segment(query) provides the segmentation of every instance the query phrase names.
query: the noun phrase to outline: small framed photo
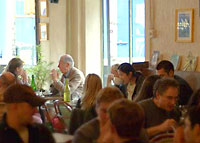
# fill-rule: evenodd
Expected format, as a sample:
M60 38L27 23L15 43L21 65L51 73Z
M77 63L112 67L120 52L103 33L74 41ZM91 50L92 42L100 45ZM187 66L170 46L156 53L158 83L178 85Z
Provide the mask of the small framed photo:
M39 0L39 17L48 17L48 0Z
M40 41L44 41L49 40L48 35L48 25L49 27L48 23L39 23L39 37Z
M160 58L160 51L153 51L152 57L151 58L150 67L154 69L155 69L158 62Z
M175 13L175 41L178 42L193 42L193 20L194 10L192 9L177 9Z

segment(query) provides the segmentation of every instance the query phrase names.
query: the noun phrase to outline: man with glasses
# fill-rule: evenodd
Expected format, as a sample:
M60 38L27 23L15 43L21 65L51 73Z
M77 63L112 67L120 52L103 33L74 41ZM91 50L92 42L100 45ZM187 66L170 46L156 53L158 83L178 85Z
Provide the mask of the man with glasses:
M173 64L170 61L164 60L159 63L158 64L156 68L156 70L157 74L161 76L162 77L170 77L175 79L179 84L179 97L178 104L181 105L185 105L187 104L189 99L193 92L189 84L182 78L180 76L174 75L174 68Z
M143 101L139 103L144 110L145 116L145 127L147 130L149 137L152 137L158 134L172 130L173 128L179 120L180 116L179 112L175 110L175 106L178 98L179 90L179 85L175 79L169 78L164 78L157 80L154 86L153 91L154 97Z

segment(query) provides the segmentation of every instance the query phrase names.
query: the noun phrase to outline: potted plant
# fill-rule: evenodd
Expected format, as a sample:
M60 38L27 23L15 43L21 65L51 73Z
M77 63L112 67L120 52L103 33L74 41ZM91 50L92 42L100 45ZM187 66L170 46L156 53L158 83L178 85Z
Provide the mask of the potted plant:
M51 65L52 67L53 62L50 62L50 63L44 60L44 57L42 56L41 45L37 45L36 47L37 55L37 64L28 68L27 71L29 75L34 75L36 87L37 92L38 91L43 91L46 84L50 79Z

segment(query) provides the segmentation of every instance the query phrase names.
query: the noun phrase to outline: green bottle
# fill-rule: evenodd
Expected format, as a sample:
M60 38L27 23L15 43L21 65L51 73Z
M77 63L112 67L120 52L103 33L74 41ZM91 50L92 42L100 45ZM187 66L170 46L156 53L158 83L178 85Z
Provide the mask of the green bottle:
M70 102L70 96L69 83L68 79L66 79L65 87L64 94L64 101L66 102Z
M34 75L32 75L31 86L34 91L36 91L37 88L36 87L35 78L34 80Z

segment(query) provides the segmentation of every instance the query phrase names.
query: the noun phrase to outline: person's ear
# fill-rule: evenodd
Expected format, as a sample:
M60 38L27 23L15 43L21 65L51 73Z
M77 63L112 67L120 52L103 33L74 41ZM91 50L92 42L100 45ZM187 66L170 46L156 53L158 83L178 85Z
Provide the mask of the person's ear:
M171 78L172 77L174 76L174 71L172 70L170 70L168 74Z
M159 92L157 91L156 90L156 94L155 98L158 99L160 96Z
M131 78L132 78L133 74L132 72L129 72L128 77Z

